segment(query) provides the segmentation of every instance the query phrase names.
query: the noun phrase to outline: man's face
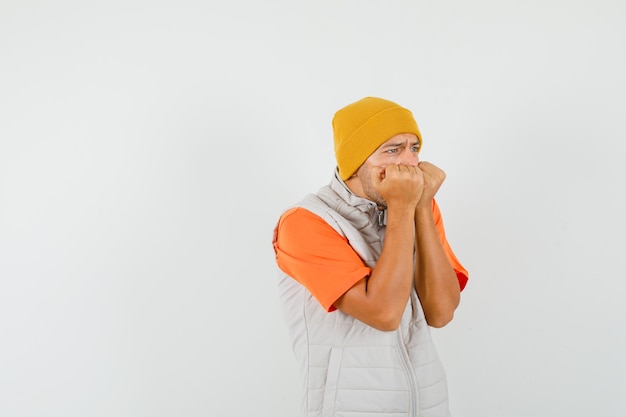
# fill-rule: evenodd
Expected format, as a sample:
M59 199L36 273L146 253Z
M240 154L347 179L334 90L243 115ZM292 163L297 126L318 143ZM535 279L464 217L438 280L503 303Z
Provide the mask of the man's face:
M371 179L373 170L384 174L385 167L389 164L417 166L419 162L418 154L420 142L416 135L408 133L394 136L384 143L377 149L370 156L361 166L357 171L357 177L360 181L365 197L375 202L380 206L386 207L386 203L384 199L375 188Z

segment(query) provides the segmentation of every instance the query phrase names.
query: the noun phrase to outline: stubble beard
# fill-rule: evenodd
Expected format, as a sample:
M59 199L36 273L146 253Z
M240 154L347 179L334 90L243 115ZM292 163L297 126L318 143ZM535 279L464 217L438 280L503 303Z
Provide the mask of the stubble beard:
M370 200L374 202L381 208L386 208L387 205L385 200L382 196L376 189L373 184L372 179L371 169L363 165L357 170L357 174L361 182L365 196Z

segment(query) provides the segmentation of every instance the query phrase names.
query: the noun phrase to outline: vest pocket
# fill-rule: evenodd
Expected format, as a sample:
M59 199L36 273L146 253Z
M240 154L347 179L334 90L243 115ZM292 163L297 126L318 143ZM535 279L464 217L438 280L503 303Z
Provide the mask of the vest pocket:
M340 372L341 364L343 353L343 348L332 347L331 351L326 376L326 382L324 392L322 408L322 416L332 416L334 412Z

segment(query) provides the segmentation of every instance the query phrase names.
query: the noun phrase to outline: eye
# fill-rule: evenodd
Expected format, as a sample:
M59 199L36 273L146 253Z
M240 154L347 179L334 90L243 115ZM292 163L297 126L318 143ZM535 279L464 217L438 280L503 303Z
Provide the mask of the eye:
M420 146L421 145L417 144L411 147L411 151L415 152L419 152Z
M393 154L397 153L398 152L398 148L391 148L386 151L386 153Z

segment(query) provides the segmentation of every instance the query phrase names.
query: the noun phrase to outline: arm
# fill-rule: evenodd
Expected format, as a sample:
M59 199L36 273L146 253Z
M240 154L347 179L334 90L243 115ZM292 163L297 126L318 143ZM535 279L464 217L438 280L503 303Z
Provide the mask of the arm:
M423 194L415 209L414 218L416 234L416 260L414 280L414 284L419 296L428 324L434 327L443 327L452 320L454 312L460 301L460 288L456 274L445 253L437 232L432 211L432 200L435 194L445 179L445 173L434 165L426 162L422 162L418 165L423 172L425 185Z
M417 202L421 196L423 185L423 175L417 167L388 165L384 171L373 174L373 183L379 193L384 197L387 204L387 223L385 239L381 255L370 275L360 280L335 302L335 306L342 311L379 330L392 331L398 328L413 285L413 258L415 239L414 215Z

